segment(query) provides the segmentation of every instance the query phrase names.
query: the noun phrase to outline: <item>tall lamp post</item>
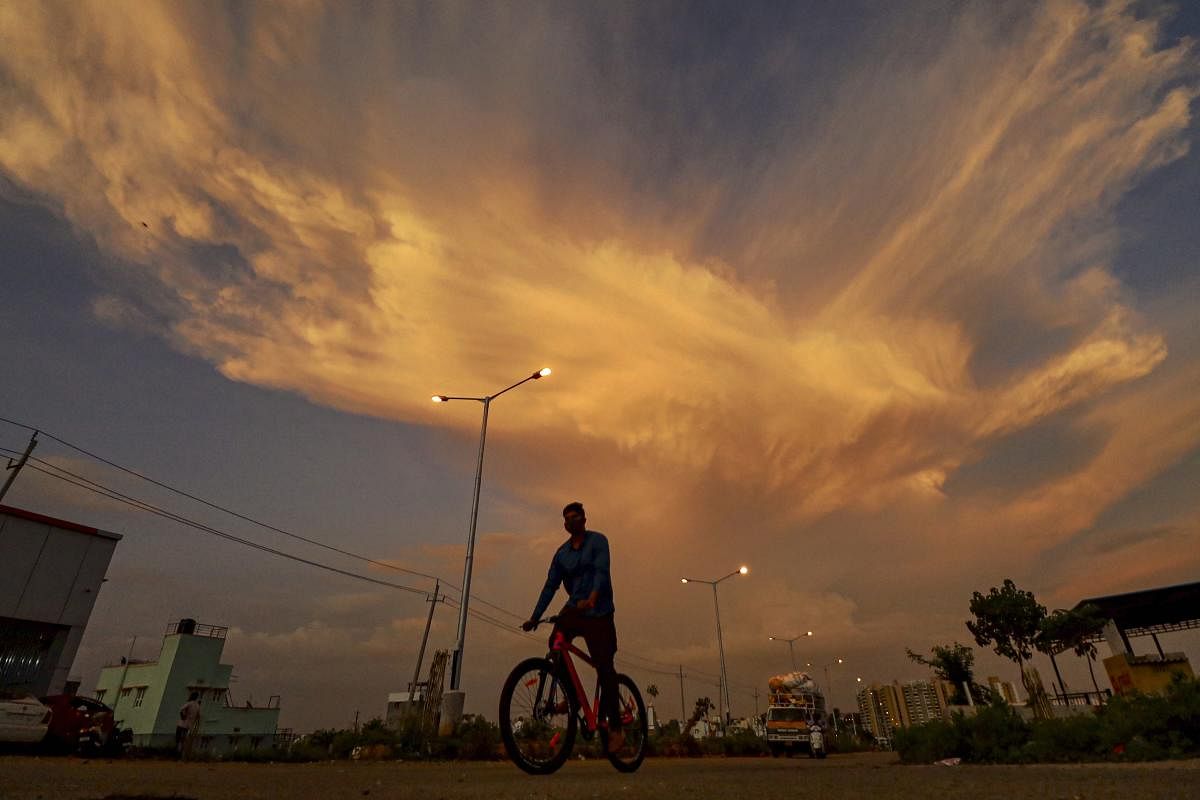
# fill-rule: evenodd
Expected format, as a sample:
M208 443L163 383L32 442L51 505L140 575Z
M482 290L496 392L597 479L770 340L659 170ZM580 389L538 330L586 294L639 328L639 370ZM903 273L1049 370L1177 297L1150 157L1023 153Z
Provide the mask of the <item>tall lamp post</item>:
M480 402L483 408L482 419L469 530L464 568L456 643L451 662L451 691L458 691L460 686L472 573L474 545L475 541L489 408L492 401L509 391L531 380L537 380L551 374L551 368L544 368L491 395L481 397L434 395L431 400L436 403L442 403L454 400L467 400Z
M717 587L723 581L738 575L746 575L748 571L748 566L742 566L738 569L716 580L706 580L690 578L681 578L682 584L695 583L707 584L712 587L713 593L720 661L720 670L721 690L718 694L719 703L723 699L724 706L723 715L726 727L730 724L731 716L729 690L726 669L722 630L720 620Z
M800 639L813 636L813 631L809 631L791 638L786 638L771 636L767 637L769 641L781 641L788 643L791 660L791 666L794 673L797 669L794 650L794 642Z
M829 694L829 701L832 703L833 699L832 697L833 691L829 670L831 666L839 665L845 662L842 658L838 658L833 662L823 665L823 668L826 680L826 684ZM833 718L834 722L835 734L838 730L838 718L830 713ZM830 709L832 712L832 705Z

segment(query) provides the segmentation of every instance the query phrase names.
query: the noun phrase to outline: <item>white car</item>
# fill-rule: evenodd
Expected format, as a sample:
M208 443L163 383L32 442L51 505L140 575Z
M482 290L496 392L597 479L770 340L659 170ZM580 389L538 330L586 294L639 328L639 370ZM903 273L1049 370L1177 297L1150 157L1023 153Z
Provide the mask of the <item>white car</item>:
M40 702L37 698L31 695L0 692L0 743L37 743L42 741L46 734L52 714L51 710Z

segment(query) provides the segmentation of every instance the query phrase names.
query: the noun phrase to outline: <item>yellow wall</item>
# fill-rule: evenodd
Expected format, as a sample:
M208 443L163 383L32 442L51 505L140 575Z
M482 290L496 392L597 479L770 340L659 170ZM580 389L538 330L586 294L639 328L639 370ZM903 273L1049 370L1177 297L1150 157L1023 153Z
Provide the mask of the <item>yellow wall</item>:
M1170 653L1163 659L1143 657L1131 657L1122 652L1104 659L1104 665L1115 694L1127 694L1134 691L1148 694L1160 692L1170 684L1173 675L1180 674L1190 678L1195 676L1185 653Z

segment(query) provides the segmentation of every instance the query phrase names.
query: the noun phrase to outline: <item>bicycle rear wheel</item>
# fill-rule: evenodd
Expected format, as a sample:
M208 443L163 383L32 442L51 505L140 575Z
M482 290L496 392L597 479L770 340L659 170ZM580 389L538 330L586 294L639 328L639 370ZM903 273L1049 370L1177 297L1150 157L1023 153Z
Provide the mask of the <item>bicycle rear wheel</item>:
M606 728L601 728L601 743L607 758L618 771L630 773L636 771L640 766L645 757L648 738L648 719L644 702L635 683L629 676L622 674L617 676L618 692L618 705L624 737L624 744L614 752L608 751L608 732Z
M562 681L556 665L546 658L530 658L519 663L508 676L501 691L499 714L501 735L508 755L519 768L531 774L549 774L560 768L570 756L577 730L574 697L568 685Z

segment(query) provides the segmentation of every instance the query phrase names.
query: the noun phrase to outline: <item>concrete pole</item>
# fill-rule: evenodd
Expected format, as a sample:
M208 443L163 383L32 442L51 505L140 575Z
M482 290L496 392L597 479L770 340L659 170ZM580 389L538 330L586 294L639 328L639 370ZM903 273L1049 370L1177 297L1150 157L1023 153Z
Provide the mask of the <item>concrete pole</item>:
M0 487L0 500L2 500L38 443L37 437L38 431L35 430L31 437L29 444L17 462L14 464L10 461L8 468L10 472L2 487Z
M409 712L415 710L415 695L428 638L434 613L439 597L440 581L435 580L435 591L430 599L430 606L426 624L422 638L412 682L410 685Z
M714 606L716 613L716 621L720 659L720 678L724 699L724 709L722 718L727 726L731 716L730 701L726 669L722 630L720 621L717 591L717 582L712 583L714 598ZM719 702L721 698L721 692L719 692Z
M680 721L681 725L685 725L688 718L686 707L684 691L684 675L682 665L680 665L678 675L679 681L681 708L681 714Z
M467 550L465 558L457 638L455 649L452 656L451 673L451 691L458 691L460 687L462 664L466 630L475 541L486 438L487 423L491 397L482 398L483 410L470 522Z

